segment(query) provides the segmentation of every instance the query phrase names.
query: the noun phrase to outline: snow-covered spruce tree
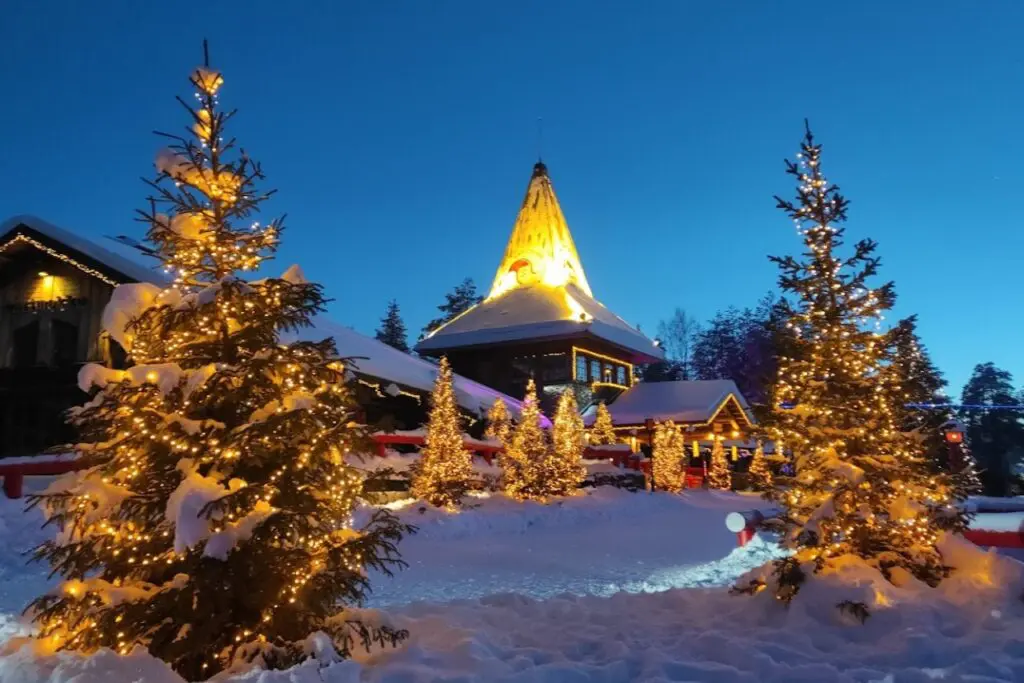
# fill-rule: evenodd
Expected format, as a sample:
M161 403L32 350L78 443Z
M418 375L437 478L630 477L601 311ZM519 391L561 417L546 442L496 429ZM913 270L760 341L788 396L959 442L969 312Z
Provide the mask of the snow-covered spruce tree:
M771 490L773 486L773 479L772 474L764 455L763 445L759 442L752 456L748 469L748 475L751 487L755 490L767 492Z
M711 453L707 476L708 488L727 490L731 489L732 484L731 473L729 466L722 439L716 437L714 441Z
M614 431L613 424L610 414L604 402L603 401L598 404L594 423L590 431L590 443L594 445L612 445L617 443L618 441Z
M512 429L512 424L509 412L507 406L501 397L495 399L486 417L487 426L484 433L485 438L497 440L503 445L507 445Z
M412 485L412 494L435 506L453 509L460 505L463 496L469 488L472 471L472 454L464 447L461 419L452 384L452 372L446 357L442 356L433 390L425 443Z
M657 423L653 437L652 462L653 476L656 487L660 490L678 492L683 488L684 478L683 460L685 453L684 436L673 420Z
M518 500L544 500L549 494L546 479L547 473L546 464L549 459L551 447L546 433L540 423L540 412L534 383L531 378L528 383L520 419L513 430L508 444L500 459L503 475L503 486L506 494Z
M821 149L808 129L796 162L787 162L787 172L799 181L796 202L777 198L779 207L795 222L806 248L801 257L772 257L781 269L780 284L785 293L791 342L780 362L769 435L792 451L796 473L791 487L777 489L774 495L784 508L776 526L782 533L782 544L794 554L777 562L769 584L777 598L789 603L809 576L856 556L892 580L900 569L933 586L948 572L936 547L939 525L950 520L951 489L948 477L930 472L917 441L900 431L893 405L892 373L884 371L889 359L889 335L878 331L883 312L891 308L894 298L892 282L873 288L869 283L879 269L874 240L857 242L851 255L840 257L848 202L821 172ZM764 586L761 579L739 588L752 591Z
M950 448L945 439L945 425L953 419L953 410L937 408L948 401L943 390L947 383L931 359L917 334L916 315L902 320L889 331L888 362L882 370L889 374L886 385L892 394L891 403L896 426L900 431L914 439L932 471L949 473L953 499L962 502L970 495L979 493L981 487L973 461L966 448L951 461ZM951 518L943 527L956 532L963 532L969 526L970 518L965 506L958 506L947 511ZM920 404L935 406L924 410Z
M585 478L586 472L582 459L585 431L582 418L579 412L574 391L566 387L559 399L553 421L552 434L552 448L549 456L547 486L550 495L569 495L576 491Z
M375 334L375 339L404 352L409 352L406 327L400 312L399 306L396 300L391 300L388 304L385 315L381 320L381 323Z
M32 502L41 505L59 533L34 552L65 580L29 606L41 643L90 653L105 646L123 654L140 645L190 680L205 679L237 661L260 661L267 667L286 667L308 656L310 634L325 632L343 656L357 643L398 642L405 633L364 623L348 606L358 605L370 591L364 566L388 573L401 563L395 546L407 528L386 512L378 512L363 529L353 530L351 518L362 485L359 473L344 464L344 454L362 444L363 429L352 420L356 408L343 381L344 368L331 340L282 344L280 334L309 324L311 316L325 307L321 286L305 281L295 266L282 277L245 281L238 273L255 269L275 251L283 227L279 219L260 225L251 218L271 193L257 189L262 170L224 134L231 114L219 110L217 94L223 77L207 65L191 74L197 102L188 108L192 137L169 136L176 144L159 155L149 211L140 212L148 225L148 238L174 281L167 289L144 283L118 286L104 315L105 327L124 345L135 365L125 372L88 364L79 375L83 388L97 388L90 401L70 413L82 442L67 446L80 454L83 471L66 475Z

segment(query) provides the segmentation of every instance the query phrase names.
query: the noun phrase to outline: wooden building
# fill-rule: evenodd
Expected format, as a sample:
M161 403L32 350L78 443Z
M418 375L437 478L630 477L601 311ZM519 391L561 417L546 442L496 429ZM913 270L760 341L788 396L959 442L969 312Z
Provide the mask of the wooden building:
M77 386L77 371L88 361L122 368L129 360L118 344L102 331L102 313L117 284L143 281L165 283L160 273L86 239L31 216L18 216L0 224L0 447L0 458L35 455L55 444L69 442L73 437L63 418L65 410L87 399ZM352 358L353 386L367 422L380 428L412 429L424 423L429 395L437 372L436 365L388 346L319 315L311 328L304 329L295 337L317 340L333 336L340 356ZM457 400L470 421L469 431L478 437L484 428L480 418L499 396L507 403L513 415L519 414L521 402L464 377L453 377Z
M124 355L119 346L101 331L101 314L116 284L157 278L158 274L130 260L32 216L17 216L0 224L0 457L34 454L69 437L62 413L85 397L77 388L77 371L84 362L97 361L116 366L124 362Z
M671 420L683 429L685 440L695 449L694 456L702 449L710 448L715 441L722 441L727 449L737 451L751 447L750 434L755 422L752 411L733 380L706 380L639 383L622 393L608 408L616 434L620 436L623 443L630 443L636 451L640 445L649 443L651 432L655 423ZM590 427L596 416L592 408L584 416L584 424Z
M608 401L634 384L633 366L662 359L662 350L643 334L595 300L544 163L537 163L487 299L430 333L415 347L421 354L437 357L446 355L456 372L513 396L523 396L527 379L534 378L544 406L550 409L555 397L571 385L591 394L583 399L603 398Z

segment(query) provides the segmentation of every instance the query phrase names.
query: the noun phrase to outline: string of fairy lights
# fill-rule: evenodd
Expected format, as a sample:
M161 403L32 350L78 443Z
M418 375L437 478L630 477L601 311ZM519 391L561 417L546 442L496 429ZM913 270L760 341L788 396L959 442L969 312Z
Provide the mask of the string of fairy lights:
M246 521L269 516L301 499L316 500L317 515L291 515L271 543L294 553L280 569L286 576L274 598L261 608L257 623L239 623L237 629L216 636L226 644L267 643L297 613L292 606L309 596L303 590L324 571L358 577L365 561L350 520L363 477L343 461L349 445L358 433L344 381L344 364L325 358L325 347L306 343L284 346L276 344L275 319L301 319L309 289L277 278L244 283L230 274L257 268L277 242L278 222L235 229L230 220L246 215L263 197L252 190L253 181L263 176L245 157L234 165L221 161L225 115L217 112L217 94L224 77L202 66L191 77L198 103L192 132L200 142L157 160L162 174L173 181L176 193L162 190L162 198L180 208L173 218L152 212L150 236L174 281L131 326L125 340L137 368L154 368L138 376L122 373L91 402L89 411L102 411L114 431L108 441L79 445L84 458L100 458L101 493L87 486L53 502L72 519L75 538L94 545L93 565L104 569L96 578L64 581L61 595L47 598L39 619L39 634L54 646L87 649L107 646L122 654L147 641L152 626L130 618L104 594L115 587L149 598L164 590L186 590L195 577L161 582L153 577L184 575L201 560L202 548L175 546L175 523L104 512L142 484L175 487L162 463L175 462L182 476L204 478L200 471L218 474L205 485L225 487L206 523L209 538L236 532ZM243 430L212 420L190 420L184 415L215 405L219 391L233 391L244 384L255 388L236 401L237 412L250 416ZM249 482L242 474L278 448L291 448L297 434L305 435L292 457L275 458L273 469ZM114 286L115 281L20 234L14 240L25 241ZM238 337L230 363L209 355L230 334ZM201 669L222 669L231 658L231 647L218 649ZM161 382L172 366L180 379L169 391ZM382 396L391 389L361 378L357 380ZM399 389L397 394L420 400L419 395ZM269 390L282 398L266 403Z
M843 229L832 224L845 219L846 201L820 171L820 148L808 133L796 162L788 165L789 172L798 178L798 199L795 204L779 200L780 207L789 213L810 257L805 263L790 257L775 259L781 268L783 284L800 295L788 323L797 353L780 357L778 396L783 410L777 411L778 422L768 429L777 446L783 443L794 453L801 476L797 484L779 494L787 512L788 538L795 553L792 562L820 561L849 552L857 539L874 538L889 548L914 548L913 557L926 557L911 568L929 571L942 565L933 549L938 533L927 512L951 505L951 488L942 476L930 476L914 465L922 459L900 432L894 410L896 394L893 373L885 362L886 340L880 329L892 295L886 289L872 290L864 281L874 273L871 242L858 243L854 258L839 259L834 250L842 245ZM776 597L788 600L799 586L778 587ZM917 501L921 506L899 504L903 500ZM830 514L817 514L826 505Z

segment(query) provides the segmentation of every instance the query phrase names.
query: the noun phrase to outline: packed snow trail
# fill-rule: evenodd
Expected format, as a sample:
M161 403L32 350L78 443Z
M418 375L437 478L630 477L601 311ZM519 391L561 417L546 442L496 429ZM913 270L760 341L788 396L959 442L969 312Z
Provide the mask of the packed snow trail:
M452 515L413 504L398 511L403 519L419 527L419 532L401 541L402 555L411 566L393 578L372 576L373 593L369 604L375 607L391 607L416 601L441 602L505 593L516 593L541 599L564 593L605 596L620 592L657 592L673 588L727 585L739 575L777 555L776 547L759 539L740 551L736 547L736 536L724 528L726 513L765 505L757 496L696 490L682 495L631 493L615 489L598 489L590 494L547 505L513 502L498 496L478 500L479 508Z
M759 541L737 550L735 535L725 529L723 519L728 512L763 505L757 496L719 492L693 491L681 495L633 493L607 487L547 505L515 502L499 495L474 499L469 508L456 514L408 503L395 505L398 515L420 529L400 543L401 556L411 566L392 578L373 574L370 607L390 608L416 602L445 602L513 592L541 599L564 593L605 596L620 592L657 592L672 588L728 585L735 577L778 553L772 544ZM0 640L16 630L17 618L27 602L57 582L47 578L48 568L40 564L27 565L25 553L52 533L52 529L41 530L42 516L38 510L23 512L25 501L0 499L0 530L6 542L6 554L0 556ZM36 491L45 480L31 482Z

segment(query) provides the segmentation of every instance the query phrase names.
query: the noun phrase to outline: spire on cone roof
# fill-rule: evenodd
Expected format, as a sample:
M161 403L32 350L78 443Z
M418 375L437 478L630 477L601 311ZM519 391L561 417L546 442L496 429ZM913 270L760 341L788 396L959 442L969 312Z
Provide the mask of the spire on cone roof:
M593 297L570 232L556 197L544 162L538 161L534 166L533 173L502 260L487 299L494 299L514 289L540 283L552 287L574 284L589 296Z

